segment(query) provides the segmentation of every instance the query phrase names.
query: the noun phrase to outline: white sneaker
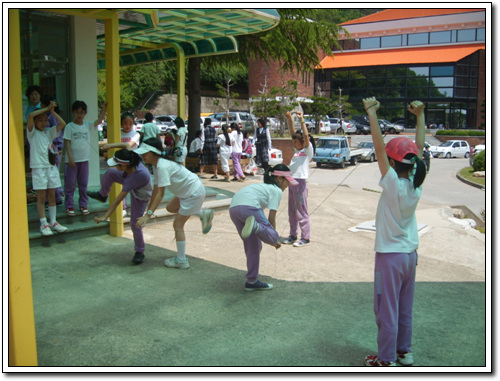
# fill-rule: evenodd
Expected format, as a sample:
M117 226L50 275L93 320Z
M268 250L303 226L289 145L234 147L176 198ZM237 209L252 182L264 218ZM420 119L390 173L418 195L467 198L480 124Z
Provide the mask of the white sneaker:
M62 233L69 229L68 228L61 225L56 221L51 227L54 230L58 233Z
M248 217L247 217L246 221L241 233L242 238L246 239L247 238L254 232L255 228L255 218L254 216L250 216Z
M174 258L167 259L164 261L164 265L167 267L174 268L189 269L189 263L187 257L186 259L182 261L177 258L178 257L172 257Z
M211 230L212 226L212 222L214 215L214 211L211 209L206 209L202 211L201 223L202 221L202 230L203 234L206 234Z
M48 236L53 235L53 233L51 229L49 224L46 224L42 226L41 225L40 230L42 235L44 236Z
M410 352L405 353L401 353L397 352L397 360L401 365L405 366L409 366L413 365L414 360L413 358L413 354Z

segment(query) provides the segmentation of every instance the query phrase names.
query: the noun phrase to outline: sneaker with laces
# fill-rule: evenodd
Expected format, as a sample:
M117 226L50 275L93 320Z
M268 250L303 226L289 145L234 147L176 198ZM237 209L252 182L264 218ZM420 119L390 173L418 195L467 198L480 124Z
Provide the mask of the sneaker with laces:
M189 269L189 263L187 258L184 260L180 260L176 257L172 257L174 258L166 259L164 262L164 266L172 268Z
M63 226L56 221L51 227L51 229L55 230L58 233L62 233L68 230L68 228Z
M140 264L144 261L145 257L145 253L135 252L135 254L132 260L132 262L136 265Z
M75 216L75 213L74 208L66 208L66 214L69 216Z
M202 215L201 219L202 225L202 230L203 234L207 234L211 229L212 225L212 221L214 216L214 211L211 209L207 209L202 211Z
M306 246L310 244L310 240L309 239L305 239L301 238L301 239L293 244L294 247L299 247Z
M89 213L89 211L87 207L80 207L80 210L83 215L88 215Z
M48 236L53 235L53 233L51 229L49 224L45 224L40 227L41 234L44 236Z
M265 291L273 289L273 285L258 280L254 283L245 282L245 290L248 291Z
M241 234L242 238L246 239L247 238L255 231L255 218L254 216L250 216L246 218L245 224L241 232Z
M89 197L99 201L103 203L105 203L107 200L107 196L102 196L99 191L88 191L86 192Z
M297 240L297 236L292 236L291 234L288 238L283 241L284 244L292 244Z
M397 366L396 363L397 362L383 361L379 360L377 356L375 355L368 355L370 356L366 356L364 361L366 366L380 367L383 366Z
M397 351L397 360L401 365L405 366L409 366L413 365L413 354L410 352L401 352Z

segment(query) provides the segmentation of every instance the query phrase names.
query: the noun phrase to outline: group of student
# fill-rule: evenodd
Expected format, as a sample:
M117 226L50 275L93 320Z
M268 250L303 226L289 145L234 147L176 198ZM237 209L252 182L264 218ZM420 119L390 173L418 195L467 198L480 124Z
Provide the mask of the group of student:
M407 109L417 117L417 129L415 142L405 137L393 138L385 145L376 114L381 104L373 97L362 100L370 121L371 131L381 176L380 185L383 189L376 212L375 264L374 275L374 311L378 328L378 354L365 357L365 366L413 365L412 347L413 303L419 238L415 214L427 168L421 159L425 137L424 104L418 101L411 102ZM111 168L104 174L100 191L87 193L91 197L106 203L112 183L122 183L122 190L103 216L95 217L95 223L106 221L127 194L131 194L131 224L135 245L134 264L143 263L145 247L142 228L154 214L161 202L166 188L174 195L165 209L176 214L173 224L177 249L177 256L165 260L165 266L187 269L185 224L192 215L200 218L204 235L211 230L214 211L202 208L206 191L199 177L177 162L165 158L162 143L158 136L145 135L136 149L113 146L120 149L106 162ZM295 131L292 115L289 111L286 116L295 152L289 165L265 166L264 182L244 187L233 196L228 213L242 240L247 261L245 291L270 291L274 286L258 279L262 242L279 249L282 243L302 247L310 244L310 220L307 206L309 167L313 150L302 114L297 112L302 131ZM72 107L74 120L66 125L55 109L57 104L52 100L46 107L35 109L29 113L27 120L28 139L30 143L33 186L39 197L37 204L43 234L45 228L60 232L67 230L55 221L55 189L60 186L58 169L49 162L47 151L53 140L64 128L64 143L67 147L65 178L68 172L69 190L75 177L85 191L88 174L88 132L100 123L106 111L106 102L97 121L84 122L87 109L84 102L76 101ZM283 192L288 189L289 236L282 242L276 229L276 216ZM121 126L125 132L134 118L124 113ZM236 145L225 130L219 144ZM205 141L216 142L214 133L205 127ZM46 221L43 201L48 197L50 222ZM47 128L49 112L57 122L55 126ZM154 180L152 184L150 174L143 161L153 167ZM237 138L241 133L235 125L231 134ZM199 150L212 152L213 148L203 144ZM83 213L82 198L87 195L80 190L80 205ZM268 217L264 213L265 208L269 210ZM302 237L298 241L299 229Z

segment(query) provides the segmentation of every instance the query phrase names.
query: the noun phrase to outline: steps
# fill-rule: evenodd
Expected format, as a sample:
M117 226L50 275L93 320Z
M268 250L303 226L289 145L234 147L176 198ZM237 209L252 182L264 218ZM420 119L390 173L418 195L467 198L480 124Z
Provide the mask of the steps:
M68 241L105 234L109 234L109 222L96 224L94 220L94 216L102 216L109 206L109 202L103 203L93 199L89 199L88 207L90 214L86 215L82 215L77 208L75 208L76 216L71 217L66 215L64 205L57 205L57 221L63 226L69 228L66 232L49 236L43 236L40 231L40 225L38 215L36 208L36 202L28 204L28 222L30 246L49 246L54 243L64 243ZM221 189L209 187L205 187L206 191L206 197L202 208L209 208L217 210L224 209L228 207L231 201L232 193ZM165 209L168 201L174 196L165 189L165 194L163 199L156 211L154 218L158 221L166 221L174 218L175 214L168 213ZM124 229L129 228L130 216L128 213L124 220ZM78 195L78 191L75 191L75 201L77 206ZM130 194L127 197L127 205L130 209ZM89 187L89 191L94 191L99 189L96 187ZM48 211L46 210L47 220L48 218Z

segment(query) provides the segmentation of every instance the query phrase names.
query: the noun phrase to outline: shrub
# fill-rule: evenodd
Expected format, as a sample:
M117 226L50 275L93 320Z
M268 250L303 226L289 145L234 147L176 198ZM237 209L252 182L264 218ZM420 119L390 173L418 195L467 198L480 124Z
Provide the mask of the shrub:
M447 136L485 136L485 131L481 130L459 130L453 129L455 130L440 130L436 131L436 135Z
M474 156L473 161L473 165L474 171L485 171L486 167L486 153L484 149L483 151L482 151Z
M469 136L484 136L486 135L484 130L470 130L469 132Z

